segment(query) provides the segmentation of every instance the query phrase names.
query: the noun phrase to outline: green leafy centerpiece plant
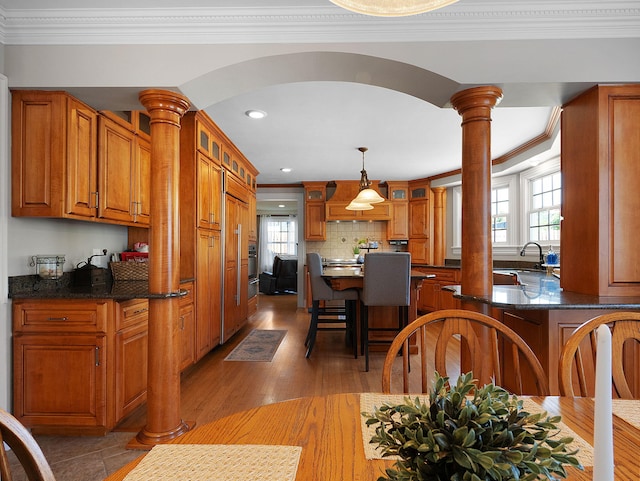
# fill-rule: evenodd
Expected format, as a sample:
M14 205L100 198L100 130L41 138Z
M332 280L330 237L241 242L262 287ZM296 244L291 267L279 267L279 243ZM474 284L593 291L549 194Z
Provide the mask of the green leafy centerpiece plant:
M384 404L372 413L364 413L367 425L375 425L375 434L370 441L381 448L383 456L399 456L393 468L386 469L386 476L381 476L377 481L461 481L556 480L567 476L565 465L583 468L575 455L577 450L570 451L568 446L574 439L570 437L559 437L558 423L562 420L559 416L550 417L545 413L530 414L523 409L522 402L502 388L491 384L479 388L471 373L461 375L454 386L450 386L449 379L436 373L428 403L405 396L404 403L396 405Z

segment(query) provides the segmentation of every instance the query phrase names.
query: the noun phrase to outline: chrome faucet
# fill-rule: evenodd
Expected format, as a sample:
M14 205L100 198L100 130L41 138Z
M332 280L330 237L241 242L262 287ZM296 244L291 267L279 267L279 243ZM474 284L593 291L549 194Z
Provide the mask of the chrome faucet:
M520 252L520 256L525 256L525 251L528 245L534 245L538 247L539 251L539 265L533 266L536 267L541 268L544 263L544 258L540 244L539 244L535 242L527 242L522 248Z

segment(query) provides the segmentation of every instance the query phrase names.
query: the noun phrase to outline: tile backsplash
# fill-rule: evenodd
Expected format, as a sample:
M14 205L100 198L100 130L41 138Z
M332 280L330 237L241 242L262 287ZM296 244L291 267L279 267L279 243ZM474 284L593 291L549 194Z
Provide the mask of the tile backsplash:
M344 259L353 257L353 248L360 239L368 239L369 242L376 241L380 244L378 251L393 251L397 250L396 246L389 245L386 238L386 222L377 221L367 222L355 222L343 221L341 222L327 222L326 227L326 241L306 241L306 252L318 252L322 257Z

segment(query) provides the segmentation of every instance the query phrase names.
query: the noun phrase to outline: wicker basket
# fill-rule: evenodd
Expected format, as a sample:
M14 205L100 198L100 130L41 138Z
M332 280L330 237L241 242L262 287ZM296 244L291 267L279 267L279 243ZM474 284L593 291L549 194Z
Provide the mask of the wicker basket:
M113 281L123 281L146 280L148 279L148 262L126 261L119 262L110 262L110 266L113 276Z

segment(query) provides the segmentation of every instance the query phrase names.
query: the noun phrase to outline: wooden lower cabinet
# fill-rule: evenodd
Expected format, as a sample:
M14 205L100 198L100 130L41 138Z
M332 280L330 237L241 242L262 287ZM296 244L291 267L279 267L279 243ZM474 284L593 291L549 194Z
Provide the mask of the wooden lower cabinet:
M453 293L442 288L451 285L456 285L460 283L460 268L448 268L414 267L414 269L425 274L432 275L436 277L423 280L422 286L418 303L418 312L425 313L445 309L456 309L460 308L460 301L453 298Z
M39 299L35 300L14 300L13 305L13 410L16 417L35 433L101 435L111 430L121 418L146 400L146 384L148 304L146 300L135 300L119 303L112 300L75 300Z
M196 297L197 301L195 329L195 361L199 360L212 349L220 344L221 334L221 259L221 235L220 231L198 229Z
M574 330L584 322L594 317L615 311L605 310L581 309L560 309L556 310L508 310L502 311L502 322L518 333L532 349L540 361L548 377L549 386L551 395L559 395L558 370L560 356L562 348ZM523 384L526 392L535 392L532 375L523 365ZM510 389L513 377L512 366L507 363L503 367L503 387ZM631 369L635 377L630 384L638 388L638 369ZM633 365L638 365L636 361L631 361Z
M24 424L33 428L36 433L41 426L43 432L56 432L73 433L84 431L94 434L105 434L109 420L106 398L107 365L105 361L106 337L84 334L71 335L31 334L14 337L14 415Z
M196 322L195 311L194 286L194 282L186 282L181 284L180 288L188 293L185 296L181 297L179 303L180 323L179 327L180 345L180 371L184 370L195 362L195 336Z
M116 311L116 327L114 351L115 355L115 368L114 372L115 382L115 420L120 420L141 404L146 401L148 357L148 316L149 308L147 299L136 299L117 304Z

